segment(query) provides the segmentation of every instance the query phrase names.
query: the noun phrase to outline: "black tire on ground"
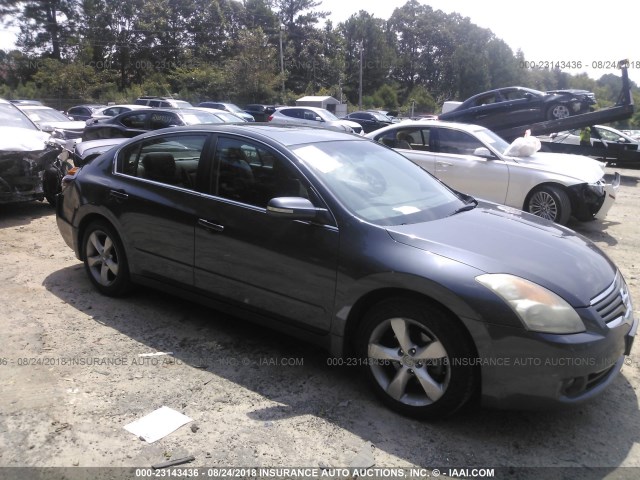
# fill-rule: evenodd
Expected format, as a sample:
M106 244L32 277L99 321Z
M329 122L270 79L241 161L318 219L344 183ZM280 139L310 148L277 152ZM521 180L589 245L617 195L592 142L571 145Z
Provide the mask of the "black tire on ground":
M365 374L375 394L392 409L404 415L424 419L437 419L450 415L465 405L475 391L479 377L475 349L469 335L457 318L431 302L402 298L392 298L380 302L367 312L358 330L356 340L356 351L362 363Z
M56 206L56 196L61 190L61 182L62 178L56 168L51 167L44 171L43 182L43 189L44 195L48 202L52 206Z
M559 187L547 185L539 187L533 191L529 197L525 210L533 214L565 226L571 217L571 203L568 194Z
M104 221L95 221L86 228L82 240L82 256L87 274L89 278L98 291L107 296L120 296L128 292L131 286L128 264L125 251L119 236L111 225Z

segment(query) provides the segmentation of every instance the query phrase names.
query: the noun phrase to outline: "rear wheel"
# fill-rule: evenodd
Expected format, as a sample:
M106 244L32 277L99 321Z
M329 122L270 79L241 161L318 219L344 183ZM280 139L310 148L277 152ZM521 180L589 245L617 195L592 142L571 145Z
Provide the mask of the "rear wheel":
M378 304L367 313L358 332L356 347L368 379L376 395L391 408L403 414L424 419L433 419L451 414L463 406L470 398L478 378L474 350L467 333L455 318L440 308L427 302L396 298L384 301Z
M116 232L108 223L101 221L95 221L88 226L83 236L83 254L85 269L91 281L100 292L109 296L119 296L127 292L131 286L128 265L123 245Z
M542 186L535 190L531 195L526 206L526 211L543 218L550 220L559 224L564 225L568 222L571 215L571 203L568 194L563 190L558 187L552 186Z
M554 120L568 117L572 114L569 109L565 104L555 103L550 106L547 111L547 120Z

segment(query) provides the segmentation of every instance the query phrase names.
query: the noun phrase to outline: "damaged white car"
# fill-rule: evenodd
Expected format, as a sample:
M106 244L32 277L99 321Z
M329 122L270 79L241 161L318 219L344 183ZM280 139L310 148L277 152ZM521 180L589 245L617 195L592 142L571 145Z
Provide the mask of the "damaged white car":
M573 217L581 221L604 218L614 202L620 181L619 173L615 173L611 182L605 180L605 164L587 157L569 154L534 152L523 152L529 156L518 156L511 145L488 129L475 125L426 120L396 124L374 131L366 136L395 149L454 189L480 198L526 211L564 225Z
M5 100L0 99L0 204L4 204L46 199L51 203L55 203L55 196L60 190L60 181L62 174L57 163L57 158L60 148L49 142L49 134L41 131L37 127L26 115L13 105Z

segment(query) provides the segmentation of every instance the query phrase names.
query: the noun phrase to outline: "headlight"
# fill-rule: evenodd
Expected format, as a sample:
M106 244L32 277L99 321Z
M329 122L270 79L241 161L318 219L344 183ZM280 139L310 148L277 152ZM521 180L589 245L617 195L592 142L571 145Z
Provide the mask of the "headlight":
M598 196L601 197L605 194L604 187L604 182L602 181L598 181L597 183L591 184L588 185L588 188L592 191Z
M558 334L569 334L582 332L586 330L584 324L574 309L564 300L554 293L534 283L516 276L505 274L487 274L476 277L477 281L492 291L506 302L520 319L527 330L539 332Z

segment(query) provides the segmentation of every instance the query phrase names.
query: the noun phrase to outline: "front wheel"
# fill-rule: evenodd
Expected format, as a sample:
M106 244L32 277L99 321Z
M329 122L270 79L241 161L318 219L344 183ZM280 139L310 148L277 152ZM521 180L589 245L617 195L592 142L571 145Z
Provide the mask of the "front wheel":
M85 269L91 281L100 292L108 296L120 296L130 289L130 281L128 265L123 245L114 229L107 222L97 221L88 226L83 236L83 256Z
M369 381L376 395L391 408L405 415L426 419L434 419L451 414L463 406L469 399L474 391L478 377L475 350L466 332L456 318L435 305L425 302L399 298L384 301L373 307L366 315L358 332L356 347Z
M535 215L557 223L565 226L571 215L571 203L568 194L563 190L554 186L544 186L535 190L531 195L527 203L525 210Z
M556 103L551 105L548 109L546 115L548 120L555 120L569 117L571 114L569 107L563 104Z

